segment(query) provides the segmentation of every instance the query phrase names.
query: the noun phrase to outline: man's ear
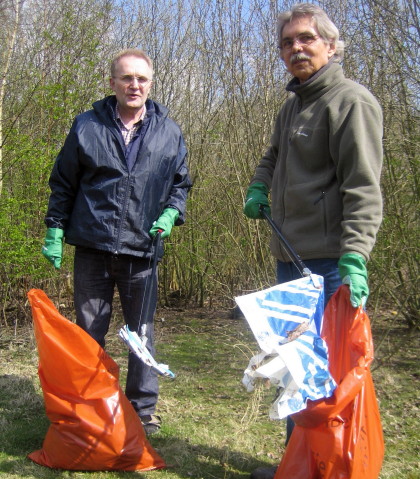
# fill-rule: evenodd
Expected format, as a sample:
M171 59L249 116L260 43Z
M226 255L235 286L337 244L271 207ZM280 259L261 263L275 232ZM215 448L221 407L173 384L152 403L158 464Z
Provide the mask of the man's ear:
M336 44L331 42L330 41L329 48L330 46L328 53L328 58L332 58L336 52Z

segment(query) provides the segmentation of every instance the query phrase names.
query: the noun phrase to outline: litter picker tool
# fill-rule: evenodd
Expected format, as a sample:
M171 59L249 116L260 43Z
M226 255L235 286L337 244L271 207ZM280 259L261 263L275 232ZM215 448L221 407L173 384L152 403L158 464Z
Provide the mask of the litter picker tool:
M152 269L150 277L146 281L146 291L145 295L146 299L142 312L142 315L138 331L136 332L130 330L127 325L123 326L119 332L119 336L132 352L147 365L153 368L158 374L175 379L175 374L165 364L159 363L155 360L146 346L147 342L147 338L146 334L147 330L147 315L149 311L152 294L153 280L156 273L158 254L158 249L160 241L161 232L160 231L156 234L155 241L155 248L152 261ZM137 334L140 330L140 336Z
M258 379L269 380L277 389L277 396L270 409L270 418L280 419L305 409L308 400L315 401L332 395L336 385L328 370L328 353L327 346L321 337L324 306L324 298L323 277L312 273L282 234L264 206L260 205L261 216L268 221L286 253L302 277L288 282L277 284L267 289L235 298L251 328L262 352L251 358L242 381L249 392L253 390Z

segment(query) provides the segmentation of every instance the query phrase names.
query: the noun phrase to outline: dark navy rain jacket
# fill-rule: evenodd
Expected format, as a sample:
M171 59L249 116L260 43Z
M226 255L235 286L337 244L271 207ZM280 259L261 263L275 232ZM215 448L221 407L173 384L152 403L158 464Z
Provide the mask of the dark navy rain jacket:
M113 118L111 105L115 105L115 96L110 96L93 104L93 109L79 115L75 119L63 147L56 160L49 183L52 192L45 221L47 227L62 228L65 232L65 241L69 244L102 250L115 254L126 254L148 258L152 253L152 241L149 230L165 208L174 207L179 211L178 226L185 221L185 207L187 194L191 186L186 163L187 150L179 126L167 116L169 111L163 106L149 99L146 103L148 127L130 170L127 165L126 150L119 128Z

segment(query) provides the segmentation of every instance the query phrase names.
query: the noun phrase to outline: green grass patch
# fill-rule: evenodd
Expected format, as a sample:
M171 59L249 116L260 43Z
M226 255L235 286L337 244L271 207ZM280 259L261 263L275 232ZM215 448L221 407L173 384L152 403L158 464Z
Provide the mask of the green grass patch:
M280 463L285 436L285 422L275 422L268 419L269 406L274 394L273 389L261 389L250 394L241 386L243 372L251 356L257 352L256 344L244 320L231 320L223 315L184 313L161 310L156 317L156 331L158 350L158 361L168 364L177 376L174 380L161 378L158 411L164 421L160 432L149 440L168 465L167 469L145 473L135 472L79 472L52 470L33 463L26 457L28 453L40 448L49 424L45 414L42 393L37 374L37 351L31 328L24 328L16 334L6 330L0 342L0 477L7 479L28 478L87 478L92 479L132 477L172 479L233 479L248 478L253 468ZM386 444L386 455L380 479L419 479L418 400L419 373L415 338L411 337L401 351L373 372L381 412ZM107 350L120 366L121 382L125 381L127 349L117 336L118 326L114 320L113 329L108 336ZM380 350L384 357L388 352Z

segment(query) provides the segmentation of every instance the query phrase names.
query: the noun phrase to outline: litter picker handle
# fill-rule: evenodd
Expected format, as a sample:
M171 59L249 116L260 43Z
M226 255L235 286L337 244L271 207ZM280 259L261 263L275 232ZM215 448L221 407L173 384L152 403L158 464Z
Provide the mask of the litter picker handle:
M155 248L153 257L152 266L152 278L153 278L156 272L159 249L159 247L161 238L161 234L163 230L158 230L158 231L155 236L154 240L155 244ZM147 301L150 302L150 299Z
M301 259L286 239L281 232L279 228L267 212L264 206L260 204L260 212L269 223L273 230L275 232L289 256L292 258L295 265L298 269L302 276L311 276L311 271L306 266Z
M157 267L159 248L160 243L161 239L161 234L163 230L158 230L155 236L153 241L155 247L152 259L152 268L150 277L146 279L146 286L147 290L145 294L145 303L142 309L142 316L139 328L140 330L147 322L147 318L149 311L152 296L153 284L153 280L155 276Z

